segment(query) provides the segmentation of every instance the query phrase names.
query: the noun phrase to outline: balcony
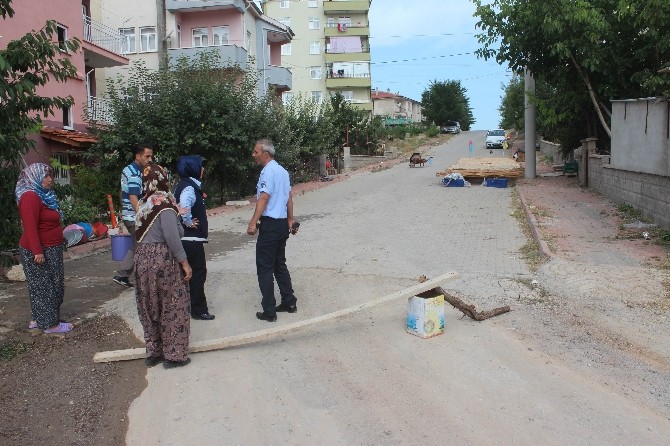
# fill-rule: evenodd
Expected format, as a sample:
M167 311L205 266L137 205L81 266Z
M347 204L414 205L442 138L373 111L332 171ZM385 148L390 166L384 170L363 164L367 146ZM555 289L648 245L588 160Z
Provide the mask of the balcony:
M269 85L273 85L279 91L289 90L292 89L292 72L288 68L277 66L267 66L265 69L266 76L266 80Z
M166 9L171 12L183 12L209 10L229 9L233 8L237 9L240 13L244 13L245 9L244 0L166 0Z
M365 25L351 25L343 27L336 24L328 24L325 29L325 37L352 36L370 36L370 30L369 26Z
M353 53L343 52L331 52L330 50L326 51L325 59L326 63L349 62L371 62L371 56L369 50L366 51Z
M370 8L370 0L346 0L332 1L323 1L324 11L325 15L344 14L351 14L362 13L367 14Z
M370 111L370 113L373 109L373 105L372 101L352 100L353 101L349 101L352 106L357 109L361 110Z
M111 101L107 99L90 96L88 99L87 108L87 117L89 122L95 122L109 124L114 123L114 119L111 106Z
M371 79L369 73L353 75L355 74L341 74L335 73L333 74L327 73L326 83L326 87L330 89L337 88L353 88L358 87L371 88Z
M85 63L89 68L102 68L126 65L130 63L123 53L123 38L119 31L92 20L89 16L83 15L83 48Z
M247 70L248 66L248 54L246 49L232 44L227 45L202 47L180 48L172 48L168 50L168 54L170 66L173 68L181 57L186 57L189 59L196 59L200 53L206 51L218 51L221 63L223 67L239 66L240 69Z

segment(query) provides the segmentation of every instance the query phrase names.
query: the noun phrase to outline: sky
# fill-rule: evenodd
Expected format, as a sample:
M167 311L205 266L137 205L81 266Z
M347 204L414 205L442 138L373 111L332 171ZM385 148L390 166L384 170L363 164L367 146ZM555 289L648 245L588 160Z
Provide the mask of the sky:
M420 102L422 92L429 88L431 81L457 80L466 89L475 121L471 130L485 130L498 128L500 119L498 110L503 92L501 85L509 82L511 72L493 60L478 59L474 53L480 46L475 36L480 31L474 27L478 19L472 16L476 7L468 0L373 0L369 11L372 87L384 91L390 91Z

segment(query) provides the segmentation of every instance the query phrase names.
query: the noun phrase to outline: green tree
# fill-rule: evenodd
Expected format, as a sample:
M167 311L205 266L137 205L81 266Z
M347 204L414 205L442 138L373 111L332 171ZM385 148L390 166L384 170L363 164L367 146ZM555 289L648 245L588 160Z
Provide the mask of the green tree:
M466 89L462 87L460 81L441 81L434 80L422 94L423 115L430 121L440 126L446 125L448 121L458 121L463 130L470 130L471 126L475 122L469 102Z
M499 110L501 118L499 125L501 129L509 129L524 130L524 100L525 96L524 85L524 81L517 76L512 78L507 85L501 85L504 91Z
M29 33L17 40L10 41L4 49L0 50L0 166L0 206L3 210L0 220L0 252L16 246L20 229L18 214L14 196L14 190L20 169L21 158L36 142L28 136L40 129L42 118L54 114L54 110L72 105L73 101L72 97L45 97L38 94L37 90L51 80L65 82L67 78L76 76L76 69L68 58L60 58L60 48L53 38L56 32L56 23L49 20L41 30ZM5 22L14 15L10 0L0 0L0 14ZM68 51L75 52L79 49L79 41L75 39L64 43Z
M670 2L659 0L595 0L530 2L522 0L495 0L487 5L481 0L473 0L479 20L477 25L482 31L477 37L482 46L476 53L485 59L494 58L501 64L507 64L515 73L527 68L537 77L544 79L549 85L567 88L571 96L573 92L587 97L589 110L581 110L582 100L577 100L573 105L580 115L587 116L589 122L597 120L605 136L610 136L610 111L607 100L660 94L669 84L670 80L656 72L670 61L670 47L668 35L668 24L670 17ZM590 133L583 136L597 136L594 126L589 123L587 127ZM645 17L641 20L638 13Z

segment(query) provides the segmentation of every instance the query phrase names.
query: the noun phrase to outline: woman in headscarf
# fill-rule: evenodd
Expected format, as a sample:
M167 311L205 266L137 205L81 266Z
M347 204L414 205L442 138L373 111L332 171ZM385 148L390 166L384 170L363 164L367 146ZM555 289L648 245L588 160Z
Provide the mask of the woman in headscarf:
M66 333L74 329L72 324L60 321L60 310L64 295L63 237L62 216L57 198L52 188L53 182L53 172L50 166L40 163L35 163L25 168L20 174L15 191L23 232L19 242L19 248L25 275L27 279L31 310L31 320L28 328L41 328L46 334L59 333Z
M183 229L179 219L179 213L173 194L169 192L169 183L167 174L163 168L156 164L151 164L143 169L143 194L139 202L136 218L136 231L137 249L135 254L136 298L139 317L143 327L147 356L145 360L146 367L152 367L163 361L165 369L189 364L188 349L190 329L190 298L187 284L193 274L180 240L183 235Z

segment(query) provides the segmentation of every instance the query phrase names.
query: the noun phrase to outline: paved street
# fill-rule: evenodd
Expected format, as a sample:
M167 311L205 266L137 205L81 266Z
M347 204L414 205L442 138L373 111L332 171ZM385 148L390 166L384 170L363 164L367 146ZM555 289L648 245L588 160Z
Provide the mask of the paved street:
M398 301L268 342L222 351L195 354L189 367L166 371L159 367L147 371L148 387L131 406L128 445L213 444L410 444L418 441L468 445L494 444L595 445L631 444L664 445L670 433L669 419L551 355L515 330L536 322L530 305L519 300L533 294L526 284L534 277L517 251L527 240L512 215L512 188L443 188L435 174L466 154L470 137L475 144L475 156L491 156L484 148L484 132L465 132L430 150L432 164L412 169L405 163L381 172L356 174L346 181L295 198L296 216L302 223L299 235L288 240L287 256L298 300L298 314L281 314L277 325L295 322L358 304L413 285L422 273L432 278L451 270L460 273L460 279L443 286L484 310L511 303L513 312L480 323L462 318L460 312L447 308L445 335L423 340L405 333L406 301ZM215 254L209 265L208 290L211 311L218 316L214 322L192 322L192 341L206 340L275 327L254 317L261 305L254 268L254 240L241 238L253 209L248 208L214 217L209 226L236 247ZM109 304L109 309L123 315L138 335L140 331L131 290Z

